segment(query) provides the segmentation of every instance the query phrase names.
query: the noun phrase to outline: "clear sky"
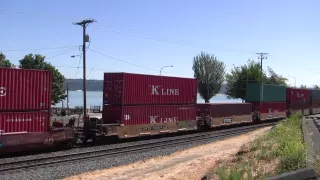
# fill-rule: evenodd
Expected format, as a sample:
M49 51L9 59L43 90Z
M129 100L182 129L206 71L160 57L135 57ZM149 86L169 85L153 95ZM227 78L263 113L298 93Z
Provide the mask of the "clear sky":
M193 57L202 51L214 54L225 63L229 72L233 65L240 65L246 63L248 59L259 60L255 52L264 52L269 53L268 59L264 60L263 67L270 66L277 73L289 78L289 83L293 85L295 76L297 85L304 84L310 86L316 84L320 85L319 55L320 41L320 0L271 0L267 1L253 0L192 0L138 0L132 1L116 0L93 0L89 1L69 0L42 1L38 0L1 0L0 11L0 49L15 65L27 53L37 53L47 56L49 62L58 67L67 78L82 78L82 68L77 72L79 57L70 58L71 55L81 54L77 46L82 44L82 30L80 26L76 26L71 23L88 18L92 18L98 21L87 28L87 32L91 39L90 48L87 52L88 79L103 79L103 72L114 71L154 74L158 74L162 66L173 65L173 68L164 68L163 75L176 76L193 77L192 64Z

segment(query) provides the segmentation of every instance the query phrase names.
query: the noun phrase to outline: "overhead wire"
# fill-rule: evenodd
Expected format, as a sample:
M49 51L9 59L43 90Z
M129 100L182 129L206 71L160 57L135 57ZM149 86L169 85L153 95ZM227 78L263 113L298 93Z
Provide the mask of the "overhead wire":
M151 70L151 71L155 71L159 72L160 70L155 69L147 67L146 67L139 65L126 61L122 60L118 58L113 57L109 55L96 51L90 48L89 49L89 50L96 53L109 58L112 59L128 64L134 66L144 69ZM181 75L185 75L183 74L172 73L170 72L162 71L162 72L172 74Z
M123 31L131 33L131 35L142 38L152 40L159 41L161 42L174 44L188 46L192 47L201 48L207 47L220 49L220 50L228 52L232 52L250 54L255 54L255 52L250 52L242 51L234 49L221 47L219 46L215 46L206 44L202 44L194 43L189 41L176 39L171 37L165 36L161 36L153 33L141 32L135 30L129 29L124 29L118 28L114 26L110 25L105 25L100 22L97 23L103 25L102 27L94 28L103 30L110 31L110 28L114 30L112 31L115 32L121 33L121 31ZM103 26L104 26L108 27L108 28L104 28Z
M122 60L118 58L113 57L109 55L107 55L103 53L96 51L90 48L88 48L89 50L96 53L109 58L109 59L113 59L127 64L141 68L150 70L155 71L159 71L151 68L150 68L142 66L135 64Z
M69 50L69 51L58 54L55 55L47 58L45 59L49 59L53 58L66 54L74 51L78 49L79 48L74 48L76 49Z
M0 48L0 52L16 51L27 51L38 50L36 51L43 50L49 50L64 49L68 49L76 47L78 48L78 44L77 46L73 45L75 46L68 46L58 47L42 48L38 48L22 49L13 49L1 50Z
M78 73L81 60L82 55L80 55L79 58L78 65L75 77L76 78Z
M4 12L12 12L20 14L31 15L33 15L33 13L24 12L20 11L16 11L2 8L0 8L0 13L1 11Z

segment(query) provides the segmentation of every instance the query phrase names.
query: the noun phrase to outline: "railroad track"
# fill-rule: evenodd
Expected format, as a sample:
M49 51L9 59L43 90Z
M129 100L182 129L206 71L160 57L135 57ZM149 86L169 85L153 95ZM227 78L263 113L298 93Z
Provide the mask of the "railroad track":
M238 135L243 134L256 129L269 126L272 126L276 124L276 121L271 123L265 123L261 124L242 127L233 129L229 129L213 132L198 133L196 134L181 136L176 137L149 143L143 143L135 145L130 145L122 147L110 148L99 150L67 154L40 158L17 161L4 163L0 163L0 173L9 172L17 170L25 170L38 167L56 165L60 163L72 162L101 157L106 157L110 156L123 155L130 153L136 153L154 149L180 145L185 144L191 143L197 141L210 140L218 140Z
M316 116L312 115L310 116L304 116L308 119L313 119L313 121L319 132L320 132L320 116Z

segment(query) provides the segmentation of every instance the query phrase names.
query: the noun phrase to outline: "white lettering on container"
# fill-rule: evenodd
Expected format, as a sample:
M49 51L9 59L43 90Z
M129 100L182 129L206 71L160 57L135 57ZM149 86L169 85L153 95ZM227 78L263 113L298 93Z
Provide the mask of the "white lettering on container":
M159 95L158 90L157 92L157 88L160 86L156 86L152 85L152 93L150 94L155 95Z
M6 96L6 87L0 87L0 96Z
M156 120L157 116L150 116L150 124L156 124Z
M33 120L31 119L27 119L19 118L16 118L12 119L7 119L7 122L30 122Z
M300 97L304 97L304 94L299 94L297 91L297 97L299 98Z
M168 89L163 88L161 89L157 89L161 86L158 86L152 85L152 88L151 95L179 95L179 89L174 89L166 88Z
M124 115L124 119L126 120L130 120L130 115Z
M176 122L177 121L177 117L168 117L164 118L160 117L159 119L160 119L159 123L174 122ZM150 124L154 124L158 123L156 122L157 118L158 117L160 116L150 116Z
M37 117L34 119L39 120L40 118L40 122L44 121L45 119L45 117L39 117L41 118Z

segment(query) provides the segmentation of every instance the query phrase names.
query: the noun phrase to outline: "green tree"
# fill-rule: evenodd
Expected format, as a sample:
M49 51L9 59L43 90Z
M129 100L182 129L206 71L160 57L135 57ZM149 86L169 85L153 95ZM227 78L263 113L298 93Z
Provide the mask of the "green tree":
M220 91L222 83L223 83L225 74L225 67L224 63L220 61L212 54L213 55L206 53L202 52L193 58L193 65L194 77L197 78L198 82L198 91L200 95L205 101L205 103L209 103L209 100Z
M307 86L305 85L301 85L300 88L307 88Z
M314 85L314 89L317 90L319 90L320 89L318 85Z
M45 61L45 56L40 55L38 54L32 55L34 54L29 54L24 57L24 58L20 60L20 68L29 69L47 70L52 72L53 76L52 83L52 104L55 104L62 100L66 98L65 91L64 89L63 84L65 80L64 76L60 73L58 69L57 69L49 63Z
M247 64L243 65L239 67L233 67L235 68L231 69L231 72L226 75L226 94L228 98L237 98L244 99L246 94L246 88L248 83L257 83L261 82L261 77L260 64L256 62L249 60L248 60ZM266 80L266 77L264 72L263 75L264 80Z
M7 59L6 60L6 56L2 53L0 53L0 67L2 67L11 68L15 66Z
M280 85L287 86L287 83L286 82L288 79L282 76L277 74L269 67L266 69L268 69L269 77L266 78L266 82L264 83L269 84Z
M231 69L231 72L226 75L226 94L228 98L234 98L245 99L246 94L246 90L247 84L252 83L260 83L261 81L261 69L260 64L261 63L250 60L248 60L247 64L245 64L239 67L233 67L235 68ZM264 71L263 70L262 75L263 83L265 84L286 85L286 81L287 79L277 74L269 67L267 68L269 76L266 75L268 74Z

